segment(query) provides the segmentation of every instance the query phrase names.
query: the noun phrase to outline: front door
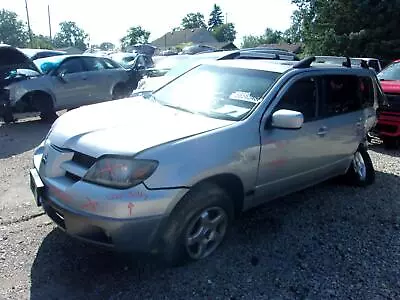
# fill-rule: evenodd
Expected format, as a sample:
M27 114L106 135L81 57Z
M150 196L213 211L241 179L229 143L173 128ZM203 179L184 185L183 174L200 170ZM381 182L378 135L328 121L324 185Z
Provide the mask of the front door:
M88 77L82 61L79 57L71 57L62 62L52 77L53 89L56 99L56 110L73 108L88 104L90 103L91 96L91 87L88 83Z
M320 97L320 81L318 77L313 77L307 76L294 80L283 90L277 95L278 101L271 114L276 111L282 109L292 110L301 112L304 116L304 125L299 129L281 129L271 127L268 120L264 128L260 128L262 142L258 177L256 192L256 205L267 200L290 193L312 184L318 181L325 176L324 171L324 166L328 163L326 160L326 155L329 150L329 146L325 142L327 134L324 130L323 123L319 117L318 112L318 105Z

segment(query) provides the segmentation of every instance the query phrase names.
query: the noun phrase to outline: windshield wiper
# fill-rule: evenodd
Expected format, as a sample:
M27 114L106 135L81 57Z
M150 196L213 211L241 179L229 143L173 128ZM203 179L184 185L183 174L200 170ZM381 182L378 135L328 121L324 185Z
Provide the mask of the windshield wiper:
M175 109L179 110L193 114L196 114L196 112L190 110L182 107L169 104L163 102L159 102L159 101L157 102L161 104L161 105L169 107Z

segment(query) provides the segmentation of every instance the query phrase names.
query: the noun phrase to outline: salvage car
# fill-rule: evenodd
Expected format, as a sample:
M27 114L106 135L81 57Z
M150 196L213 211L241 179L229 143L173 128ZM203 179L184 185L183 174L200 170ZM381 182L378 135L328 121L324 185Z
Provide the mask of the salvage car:
M379 137L387 148L398 148L400 145L400 60L395 60L394 62L388 65L385 69L380 72L377 76L380 81L381 87L385 95L385 103L380 108L376 126L375 126L371 132L373 136Z
M0 64L1 68L0 81L0 115L6 123L14 121L16 114L30 112L39 112L42 120L53 122L57 117L56 110L71 109L81 106L126 97L130 92L127 88L128 75L126 70L108 58L95 57L79 55L61 55L43 58L32 61L16 48L5 46L0 48Z
M157 253L169 264L178 265L189 261L204 259L213 253L224 239L232 222L242 211L340 175L351 185L364 187L374 183L375 171L367 150L366 133L375 117L376 91L379 83L372 70L361 68L330 67L313 63L315 56L298 62L250 60L229 60L210 62L197 66L173 80L147 97L137 97L82 107L59 117L33 155L34 168L30 170L31 186L35 201L62 230L76 238L119 251L141 251Z

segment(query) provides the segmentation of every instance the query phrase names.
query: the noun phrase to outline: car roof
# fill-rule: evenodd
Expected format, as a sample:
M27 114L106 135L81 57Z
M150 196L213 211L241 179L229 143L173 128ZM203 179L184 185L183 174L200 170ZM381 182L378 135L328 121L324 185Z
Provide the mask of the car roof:
M291 63L291 61L274 61L270 60L250 59L236 59L232 60L209 61L203 64L208 65L214 65L224 67L229 67L258 70L274 72L283 73L292 68L295 62Z
M300 63L297 61L271 60L248 59L238 59L234 60L226 60L212 61L208 61L203 65L212 65L224 67L230 67L239 68L250 69L273 72L280 73L284 73L290 70L298 71L321 70L325 70L341 72L345 74L349 74L358 75L362 74L367 76L373 74L370 69L365 69L360 66L353 66L349 68L337 64L317 63L312 63L310 67L300 68L296 68L296 64Z

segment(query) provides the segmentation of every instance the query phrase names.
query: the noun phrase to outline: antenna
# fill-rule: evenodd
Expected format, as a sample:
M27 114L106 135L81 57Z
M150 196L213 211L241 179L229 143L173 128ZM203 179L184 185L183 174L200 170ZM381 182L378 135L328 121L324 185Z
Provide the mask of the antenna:
M341 64L345 67L351 68L351 61L349 56L346 56L346 61Z
M303 59L294 65L293 68L296 69L309 68L311 65L316 59L316 57L315 56L311 56Z

